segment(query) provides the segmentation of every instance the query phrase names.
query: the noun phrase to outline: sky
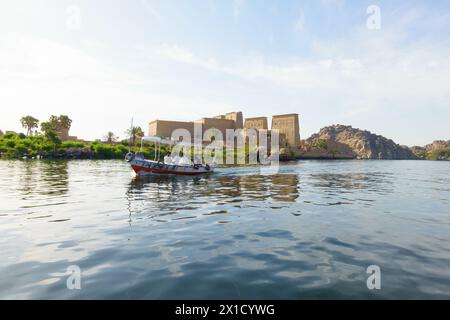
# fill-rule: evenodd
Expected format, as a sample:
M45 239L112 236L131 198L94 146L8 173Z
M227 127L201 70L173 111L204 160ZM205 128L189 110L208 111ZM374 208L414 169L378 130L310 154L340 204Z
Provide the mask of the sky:
M298 113L300 117L300 136L305 139L326 125L339 124L350 125L385 136L405 145L424 145L438 139L450 140L450 2L446 0L421 1L379 0L285 0L281 1L237 0L16 0L0 2L0 130L23 131L19 119L26 114L44 121L51 115L67 114L73 121L71 134L84 139L101 139L109 130L122 138L132 119L147 132L149 121L157 119L192 120L233 111L242 111L245 117L268 116L287 113Z

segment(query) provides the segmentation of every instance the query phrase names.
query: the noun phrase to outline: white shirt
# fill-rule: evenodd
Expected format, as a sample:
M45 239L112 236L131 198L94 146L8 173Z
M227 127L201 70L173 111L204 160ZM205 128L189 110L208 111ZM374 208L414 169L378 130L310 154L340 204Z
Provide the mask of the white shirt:
M190 159L186 156L183 156L182 160L182 164L186 165L190 165L191 163Z
M167 164L171 164L172 162L172 157L170 156L165 156L164 159L164 163Z

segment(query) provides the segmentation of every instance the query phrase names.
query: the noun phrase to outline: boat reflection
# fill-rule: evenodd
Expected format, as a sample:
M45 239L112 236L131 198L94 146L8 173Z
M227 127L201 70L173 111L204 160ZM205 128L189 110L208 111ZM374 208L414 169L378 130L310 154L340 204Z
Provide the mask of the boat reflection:
M174 212L201 209L202 205L213 202L223 205L238 207L247 202L296 202L300 195L298 174L278 174L276 175L216 175L201 177L163 176L137 177L133 178L127 191L130 213L151 213Z

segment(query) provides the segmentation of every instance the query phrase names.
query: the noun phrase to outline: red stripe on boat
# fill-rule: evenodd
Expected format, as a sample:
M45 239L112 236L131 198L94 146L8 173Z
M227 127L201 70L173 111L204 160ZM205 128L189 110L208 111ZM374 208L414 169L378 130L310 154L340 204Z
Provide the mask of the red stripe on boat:
M133 170L137 173L143 172L147 172L159 174L173 174L192 175L205 174L209 172L205 171L180 171L166 170L162 170L154 168L144 167L140 166L132 165Z

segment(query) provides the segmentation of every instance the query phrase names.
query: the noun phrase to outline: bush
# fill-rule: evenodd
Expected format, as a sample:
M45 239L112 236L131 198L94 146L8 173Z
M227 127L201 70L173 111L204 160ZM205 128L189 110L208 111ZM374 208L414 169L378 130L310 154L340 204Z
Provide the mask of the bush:
M13 132L9 132L3 135L4 140L5 139L13 139L17 137L17 134Z
M314 145L314 147L325 150L328 150L328 143L327 141L323 139L319 139Z
M7 147L12 149L15 148L16 144L16 141L12 140L8 140L4 142L6 143L5 144Z
M21 158L25 153L33 157L38 155L49 158L86 159L94 158L101 159L123 159L128 151L128 143L124 144L118 144L112 145L103 143L99 140L88 143L77 141L70 141L62 142L57 134L51 130L45 135L27 136L10 132L0 136L0 153L2 157L11 158ZM146 158L153 159L155 151L153 145L144 145L143 151ZM161 146L161 155L163 156L169 151L169 147L165 146ZM137 146L132 151L138 151Z
M85 144L82 142L71 141L67 141L62 143L62 148L66 149L75 148L84 148Z
M95 157L101 159L110 159L115 157L115 151L113 146L107 145L98 144L94 144L92 145Z
M440 149L435 149L429 152L426 157L428 161L429 160L437 160L450 159L450 148L442 148Z
M128 148L126 146L120 145L116 145L115 148L114 152L115 154L115 158L124 158L125 156L128 152Z

